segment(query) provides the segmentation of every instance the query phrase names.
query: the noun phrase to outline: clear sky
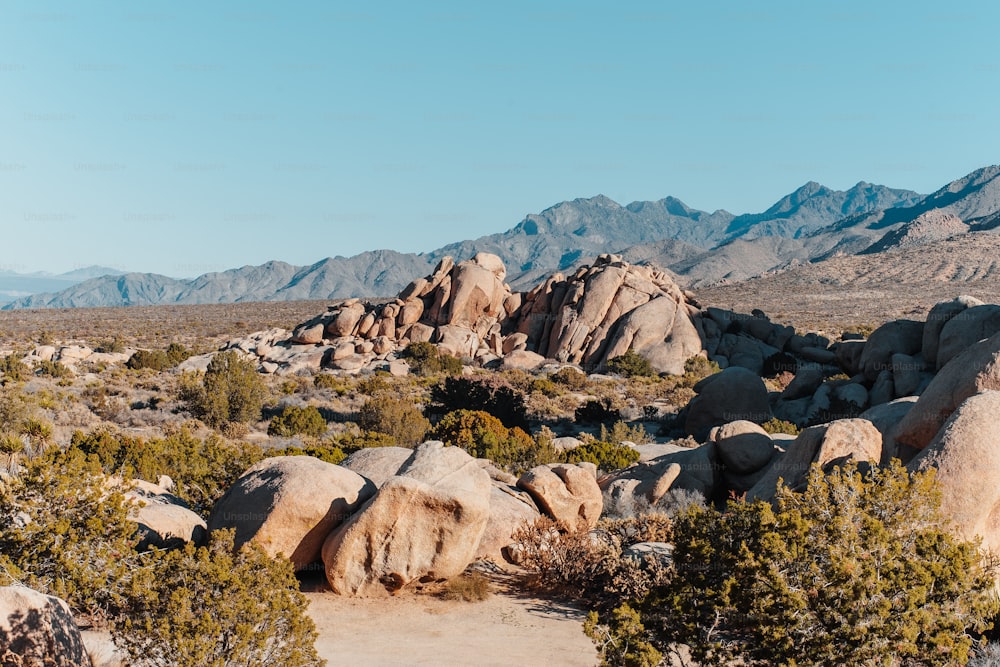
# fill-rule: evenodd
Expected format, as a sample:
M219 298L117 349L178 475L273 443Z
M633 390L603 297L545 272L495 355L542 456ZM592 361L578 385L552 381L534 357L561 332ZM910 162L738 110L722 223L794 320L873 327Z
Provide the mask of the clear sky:
M769 2L407 1L167 2L0 0L0 269L62 271L93 264L181 277L276 259L298 264L379 248L419 252L510 228L525 216L563 200L604 194L622 203L674 195L695 208L756 213L810 179L842 190L861 180L928 192L979 167L1000 162L1000 58L995 47L1000 5L990 2Z

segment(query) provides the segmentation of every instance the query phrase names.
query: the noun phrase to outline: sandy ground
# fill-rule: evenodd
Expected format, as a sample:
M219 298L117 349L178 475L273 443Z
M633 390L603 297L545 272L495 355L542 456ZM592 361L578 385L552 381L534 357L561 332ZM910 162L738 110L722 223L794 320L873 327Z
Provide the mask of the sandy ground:
M349 664L353 667L507 667L513 665L528 667L594 667L597 663L595 647L582 631L583 611L562 603L513 592L496 592L483 602L452 602L428 595L411 594L381 599L348 599L329 592L307 592L309 611L318 629L317 652L328 661L328 667ZM84 641L98 660L97 667L110 667L115 664L111 644L106 633L85 632Z

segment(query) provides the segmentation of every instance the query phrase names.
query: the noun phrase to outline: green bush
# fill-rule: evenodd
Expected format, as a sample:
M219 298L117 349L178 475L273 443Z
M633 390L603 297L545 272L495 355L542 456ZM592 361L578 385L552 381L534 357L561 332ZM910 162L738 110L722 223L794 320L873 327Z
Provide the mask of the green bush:
M428 342L410 342L400 353L399 357L408 361L413 372L422 376L428 376L440 374L457 375L461 373L463 366L461 360L449 354L443 352L436 346Z
M595 440L574 448L566 453L567 461L571 463L588 462L593 463L602 471L609 472L625 468L637 462L641 454L635 449L627 445L599 440Z
M472 377L446 377L444 381L431 389L431 411L442 415L458 410L485 411L496 417L508 428L516 427L528 429L527 412L523 393L514 387L509 380L495 375Z
M292 565L286 559L272 559L258 546L251 543L234 551L233 530L214 531L209 547L196 547L189 542L184 548L155 554L134 575L134 588L143 592L130 613L117 618L112 628L112 639L134 667L272 667L318 667L325 664L315 651L316 629L307 612L308 602L299 591Z
M18 475L0 483L0 585L9 585L15 581L66 600L74 612L98 619L119 613L127 604L126 583L136 563L135 524L127 521L128 508L121 493L107 488L99 465L79 451L62 452L53 446L44 454L27 460Z
M589 385L589 380L586 374L570 366L566 366L548 376L551 381L561 385L572 391L581 391L586 389Z
M290 437L296 435L302 435L314 437L319 437L327 430L327 423L317 408L313 406L298 407L292 404L283 408L281 412L272 419L268 428L268 435L283 437Z
M405 447L412 447L422 442L426 433L430 427L430 423L412 401L387 393L380 393L365 401L359 413L359 424L363 430L385 434L392 437L397 445Z
M796 425L788 421L773 418L760 425L768 434L777 434L798 435L800 430Z
M34 370L36 374L50 377L58 379L73 377L73 372L66 366L58 362L47 360L35 361Z
M70 448L94 457L107 474L122 474L156 482L162 474L171 477L175 484L174 493L190 504L195 511L207 516L213 504L246 469L264 457L262 449L253 444L228 442L214 435L203 440L195 437L185 429L166 437L145 440L101 429L88 434L76 431L71 438Z
M3 375L3 380L5 384L8 382L19 382L27 379L30 371L25 363L13 353L0 358L0 371Z
M621 411L615 407L612 399L606 397L600 400L596 399L588 400L585 404L577 408L574 413L575 422L582 424L597 424L621 421Z
M853 664L960 665L966 662L972 642L968 630L982 630L996 609L992 570L986 566L976 545L958 540L946 531L939 512L940 496L932 471L911 475L897 462L864 473L854 468L836 469L826 476L817 465L810 470L807 489L802 495L782 487L775 504L731 502L724 513L694 506L674 521L674 577L633 606L639 609L650 640L661 651L684 643L699 664L788 665ZM612 621L609 634L617 634Z
M318 373L313 378L313 386L320 389L328 389L340 396L346 395L349 391L349 387L343 378L337 376L330 373Z
M218 428L230 423L245 423L255 421L260 418L262 406L267 395L266 388L253 363L242 358L240 354L233 349L216 354L210 362L205 373L200 390L196 387L190 388L186 398L192 413L201 418L211 426Z
M517 427L509 429L496 417L484 411L457 410L449 413L430 431L430 438L443 441L446 445L461 447L475 457L489 459L498 466L519 473L541 464L550 462L556 458L550 442L536 443L529 434Z
M608 360L607 365L609 371L627 378L634 377L654 377L658 375L657 371L653 368L649 360L630 349L624 354Z

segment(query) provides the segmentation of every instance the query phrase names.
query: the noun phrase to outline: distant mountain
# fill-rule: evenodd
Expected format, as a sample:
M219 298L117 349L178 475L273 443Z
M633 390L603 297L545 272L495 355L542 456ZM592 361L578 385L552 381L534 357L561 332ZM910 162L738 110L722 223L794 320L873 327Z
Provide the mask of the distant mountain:
M106 267L91 266L60 274L53 274L45 272L21 273L9 271L0 271L0 304L39 293L54 292L65 290L80 282L96 276L121 273Z
M144 303L196 303L393 296L412 279L426 274L446 254L460 261L483 251L499 255L508 266L508 279L515 288L525 289L553 271L567 271L603 252L622 252L630 262L647 261L672 271L689 287L736 281L834 257L886 250L947 238L957 234L1000 227L1000 167L986 167L955 181L929 196L862 182L843 192L810 181L759 214L735 215L724 210L709 212L693 209L674 197L622 205L602 195L563 202L525 218L509 231L454 243L424 254L404 254L382 249L351 257L328 258L304 268L277 262L209 274L181 281L148 274L96 278L55 293L33 295L8 304L5 308L104 306Z

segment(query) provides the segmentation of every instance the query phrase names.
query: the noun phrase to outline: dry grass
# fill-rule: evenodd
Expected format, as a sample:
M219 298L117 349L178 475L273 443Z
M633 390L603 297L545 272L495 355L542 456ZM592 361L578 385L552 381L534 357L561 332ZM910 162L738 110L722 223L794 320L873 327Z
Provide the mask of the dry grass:
M447 581L441 595L444 599L453 601L474 602L480 602L488 599L492 592L492 586L488 578L480 572L473 572L469 574L462 574Z

